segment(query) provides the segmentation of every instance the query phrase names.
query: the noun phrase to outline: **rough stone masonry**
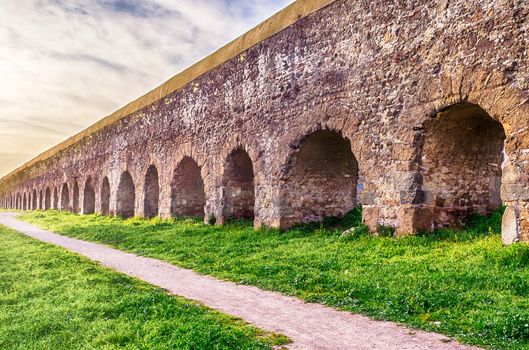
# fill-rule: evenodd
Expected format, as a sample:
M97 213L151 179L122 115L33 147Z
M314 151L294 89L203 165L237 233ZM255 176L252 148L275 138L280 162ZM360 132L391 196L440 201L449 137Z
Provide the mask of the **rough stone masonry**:
M256 227L265 226L287 228L299 222L317 221L327 216L339 216L362 204L364 221L375 233L381 225L395 227L398 235L458 225L471 213L486 213L506 204L503 229L504 243L529 240L529 3L523 0L299 0L261 25L129 105L7 175L0 182L0 197L4 208L33 209L58 209L126 216L203 216L206 222L224 223L230 217L253 218Z

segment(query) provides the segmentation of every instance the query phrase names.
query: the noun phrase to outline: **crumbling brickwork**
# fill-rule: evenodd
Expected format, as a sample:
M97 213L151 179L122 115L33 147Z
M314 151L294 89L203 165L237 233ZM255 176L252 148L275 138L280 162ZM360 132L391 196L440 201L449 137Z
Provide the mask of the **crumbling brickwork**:
M3 207L23 207L24 194L33 208L53 207L84 212L84 208L87 179L94 190L94 212L131 216L203 215L206 221L214 217L220 225L230 216L254 217L255 226L290 227L293 223L319 220L328 215L341 215L361 203L364 221L374 232L382 225L395 227L399 235L458 224L472 212L488 213L503 203L509 207L504 219L504 242L529 241L529 27L529 5L524 1L467 1L431 0L381 1L340 0L332 1L299 1L269 23L292 17L292 7L312 6L315 10L204 73L177 90L166 93L162 85L159 99L129 114L36 161L1 180L0 189ZM42 202L48 187L61 194L58 203ZM152 183L152 172L156 170L157 184ZM244 46L244 37L234 44Z

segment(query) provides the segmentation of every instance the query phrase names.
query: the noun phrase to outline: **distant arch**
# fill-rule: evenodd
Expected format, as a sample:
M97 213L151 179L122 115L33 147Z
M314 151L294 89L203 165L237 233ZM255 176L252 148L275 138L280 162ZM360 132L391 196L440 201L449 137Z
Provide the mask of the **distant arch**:
M83 214L93 214L95 211L95 191L92 182L92 178L90 177L89 176L85 183L84 189L83 202Z
M23 195L23 203L22 207L24 207L21 209L26 210L27 210L27 196L25 192Z
M49 187L47 187L45 191L45 199L44 208L45 210L49 210L51 207L51 191Z
M104 215L109 215L110 211L110 184L108 179L109 178L105 176L103 179L102 183L100 197L101 195L101 214Z
M205 200L204 183L201 174L201 170L197 163L190 157L184 157L175 170L171 186L171 214L176 217L184 216L203 217L204 215Z
M159 184L159 177L158 172L155 166L151 165L148 169L145 176L144 191L144 216L148 218L152 218L158 215L159 209L159 195L160 191Z
M43 190L40 190L39 193L39 209L42 210L43 210L45 206L44 203L44 195Z
M76 180L74 183L73 190L73 194L72 209L74 213L78 213L80 209L79 194L79 188L78 183Z
M254 219L255 196L253 164L251 158L245 150L240 148L231 152L226 160L223 177L224 197L224 204L223 213L225 218L243 218Z
M124 218L129 218L135 216L135 186L131 175L127 170L121 174L117 195L117 214Z
M54 187L53 192L53 209L58 210L58 203L59 199L58 196L58 192L57 187Z
M37 210L38 208L38 201L37 190L35 189L33 189L32 196L32 210Z
M70 210L70 204L69 206L70 198L70 197L68 185L69 184L65 183L62 185L61 194L61 205L60 209L64 211L66 211Z

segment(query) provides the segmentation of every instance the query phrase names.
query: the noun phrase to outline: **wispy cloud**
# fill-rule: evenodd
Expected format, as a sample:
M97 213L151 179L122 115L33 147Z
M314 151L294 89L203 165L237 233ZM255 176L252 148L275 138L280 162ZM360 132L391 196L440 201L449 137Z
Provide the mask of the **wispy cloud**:
M3 82L0 87L0 175L5 174L31 157L52 146L139 96L236 37L288 4L293 0L57 0L3 0L0 9L0 74Z

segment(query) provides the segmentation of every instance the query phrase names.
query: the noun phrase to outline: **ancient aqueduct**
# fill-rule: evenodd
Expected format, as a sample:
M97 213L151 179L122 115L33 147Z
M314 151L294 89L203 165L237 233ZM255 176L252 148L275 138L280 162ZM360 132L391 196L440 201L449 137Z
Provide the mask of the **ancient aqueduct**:
M220 225L230 216L254 218L256 228L263 225L286 228L295 223L319 220L326 216L339 216L362 203L364 222L375 232L380 225L395 227L398 235L458 224L470 213L486 213L503 204L508 206L504 217L503 233L505 242L529 241L529 4L523 0L409 0L403 1L320 0L299 0L240 38L90 128L37 157L0 180L1 207L10 209L57 209L145 217L195 216L214 217Z

